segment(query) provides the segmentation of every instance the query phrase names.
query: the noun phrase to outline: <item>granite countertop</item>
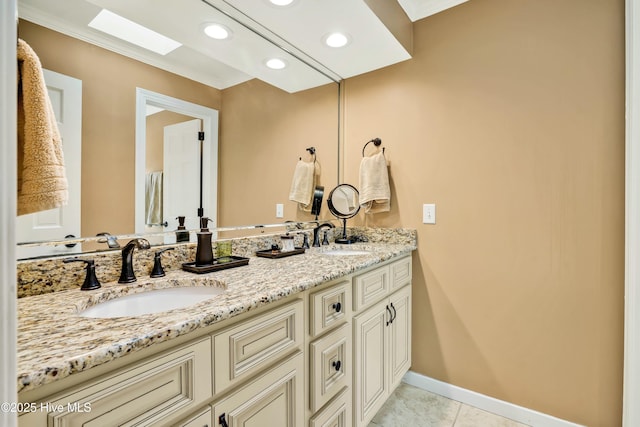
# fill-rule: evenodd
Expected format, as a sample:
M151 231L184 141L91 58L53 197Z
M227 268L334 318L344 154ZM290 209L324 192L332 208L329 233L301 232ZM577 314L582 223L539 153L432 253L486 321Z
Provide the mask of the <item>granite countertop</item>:
M170 272L163 278L138 277L138 281L132 284L103 283L102 288L94 291L68 290L18 299L18 343L17 348L19 392L30 390L102 364L138 350L181 336L223 320L398 256L409 253L417 248L411 244L388 244L364 243L351 245L347 248L337 245L309 249L303 254L277 259L251 257L248 265L206 274L195 274L178 270ZM103 319L79 317L78 311L113 296L159 288L194 285L227 287L223 293L190 307L134 317ZM367 250L368 254L343 256L325 255L321 253L336 247L340 249Z

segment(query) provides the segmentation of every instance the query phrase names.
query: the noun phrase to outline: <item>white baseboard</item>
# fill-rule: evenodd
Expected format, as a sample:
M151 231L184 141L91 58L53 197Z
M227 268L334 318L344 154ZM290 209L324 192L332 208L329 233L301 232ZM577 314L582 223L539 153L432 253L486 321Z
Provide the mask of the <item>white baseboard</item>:
M475 407L482 410L514 420L514 421L535 427L585 427L583 426L504 401L434 379L411 371L409 371L403 378L403 382L422 389Z

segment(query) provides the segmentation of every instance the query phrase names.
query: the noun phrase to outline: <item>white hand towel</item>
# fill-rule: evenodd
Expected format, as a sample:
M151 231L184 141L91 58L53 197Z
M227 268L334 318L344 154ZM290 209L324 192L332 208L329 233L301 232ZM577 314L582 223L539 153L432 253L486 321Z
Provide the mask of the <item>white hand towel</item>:
M146 184L145 188L146 192L145 196L146 218L146 225L157 225L163 223L163 198L162 200L163 192L163 171L157 171L155 172L146 173Z
M379 152L369 157L365 157L361 160L359 185L360 191L359 198L360 204L366 213L373 213L386 212L390 211L390 199L391 195L388 175L387 164L383 152Z
M311 204L315 183L316 167L314 162L306 162L301 160L297 162L295 169L289 195L289 200L294 201L299 203L301 208L303 209Z

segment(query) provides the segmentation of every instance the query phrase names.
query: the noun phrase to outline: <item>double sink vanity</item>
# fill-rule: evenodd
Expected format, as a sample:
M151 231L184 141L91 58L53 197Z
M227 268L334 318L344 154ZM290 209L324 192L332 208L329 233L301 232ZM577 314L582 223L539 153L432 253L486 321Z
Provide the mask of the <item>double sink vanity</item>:
M415 230L384 230L384 237L352 245L332 245L307 249L303 254L276 259L251 256L247 266L204 274L196 274L169 268L165 277L153 279L141 274L133 284L104 283L100 289L85 292L78 288L22 297L18 301L18 375L19 426L224 426L366 426L411 366L411 254L416 248Z

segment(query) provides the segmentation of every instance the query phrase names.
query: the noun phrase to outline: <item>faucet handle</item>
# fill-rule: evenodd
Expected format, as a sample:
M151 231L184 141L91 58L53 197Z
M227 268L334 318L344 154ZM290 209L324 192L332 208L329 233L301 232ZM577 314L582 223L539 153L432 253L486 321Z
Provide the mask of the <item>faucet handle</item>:
M161 262L161 256L164 252L175 249L170 247L171 248L167 248L157 251L154 256L154 264L150 277L155 278L159 277L163 277L165 276L165 272Z
M87 260L82 259L75 257L77 258L67 258L63 260L64 263L77 262L82 262L86 263L86 276L83 285L81 286L81 290L92 290L99 289L101 286L96 276L95 269L95 263L93 259Z
M324 231L322 245L329 245L328 236L328 231Z

